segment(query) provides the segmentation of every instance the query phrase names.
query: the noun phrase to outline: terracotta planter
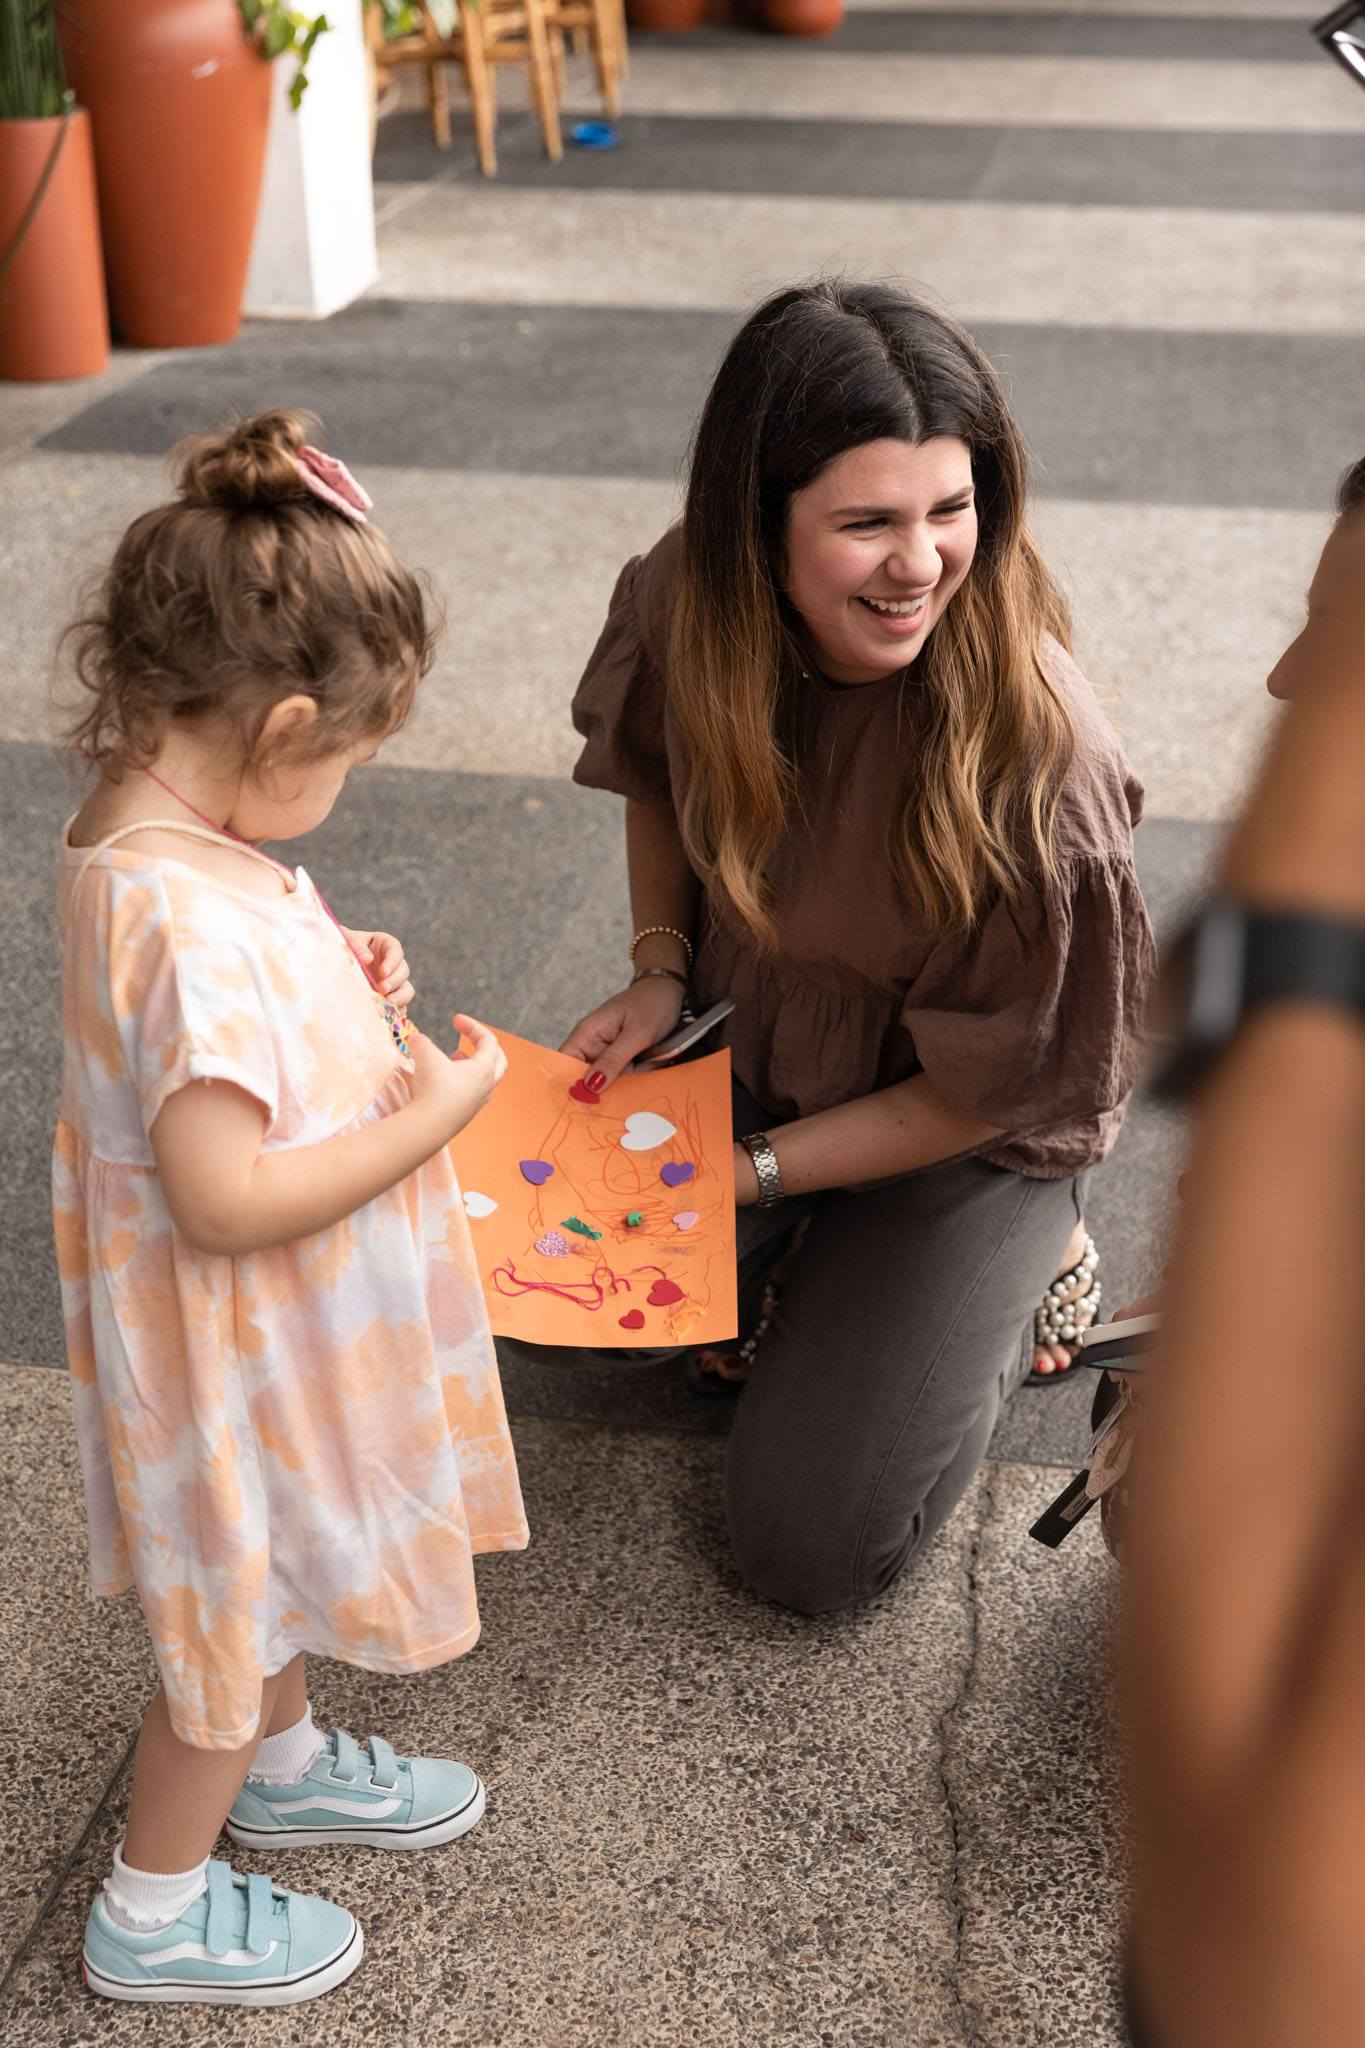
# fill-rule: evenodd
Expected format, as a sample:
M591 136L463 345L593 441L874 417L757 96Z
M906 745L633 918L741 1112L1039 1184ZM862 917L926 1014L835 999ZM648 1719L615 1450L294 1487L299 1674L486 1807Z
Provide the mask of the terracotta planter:
M764 26L772 32L792 36L814 37L830 34L841 24L844 16L844 0L759 0L759 10Z
M626 0L627 23L641 30L665 33L680 33L696 29L708 16L708 0Z
M80 108L70 116L45 190L13 259L0 282L0 378L40 381L78 378L97 374L108 362L109 340L89 116ZM7 249L37 191L63 126L61 117L0 121L0 257Z
M81 0L62 24L62 42L70 81L92 117L105 255L114 320L124 340L140 347L200 346L230 339L238 329L260 193L271 102L271 67L247 41L237 0Z

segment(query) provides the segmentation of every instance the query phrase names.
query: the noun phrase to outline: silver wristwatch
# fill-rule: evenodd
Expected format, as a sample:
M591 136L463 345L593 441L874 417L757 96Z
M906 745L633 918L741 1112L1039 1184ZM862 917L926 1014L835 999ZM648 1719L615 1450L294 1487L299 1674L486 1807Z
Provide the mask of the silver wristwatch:
M784 1191L780 1166L774 1150L766 1134L761 1132L740 1138L739 1142L748 1153L753 1164L758 1181L759 1191L757 1206L762 1209L774 1207L784 1199Z

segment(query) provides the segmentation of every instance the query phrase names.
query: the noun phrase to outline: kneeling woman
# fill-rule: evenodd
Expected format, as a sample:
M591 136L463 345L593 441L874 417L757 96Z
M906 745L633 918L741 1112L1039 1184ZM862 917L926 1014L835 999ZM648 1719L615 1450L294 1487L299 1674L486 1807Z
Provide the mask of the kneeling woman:
M1139 1060L1137 1034L1154 951L1132 859L1142 794L1068 649L1067 612L1025 525L1025 450L996 376L976 344L942 316L892 288L825 282L781 292L753 313L724 358L697 429L683 524L625 567L573 709L585 742L575 779L625 796L636 979L577 1024L564 1048L590 1061L598 1089L676 1023L686 994L698 1009L728 994L738 1005L725 1030L735 1069L742 1336L758 1329L770 1276L784 1267L780 1308L747 1359L706 1359L714 1375L749 1375L728 1448L728 1506L737 1561L754 1587L803 1612L838 1608L878 1594L938 1528L980 1465L1001 1405L1033 1367L1061 1367L1098 1298L1082 1219L1086 1173L1112 1146Z

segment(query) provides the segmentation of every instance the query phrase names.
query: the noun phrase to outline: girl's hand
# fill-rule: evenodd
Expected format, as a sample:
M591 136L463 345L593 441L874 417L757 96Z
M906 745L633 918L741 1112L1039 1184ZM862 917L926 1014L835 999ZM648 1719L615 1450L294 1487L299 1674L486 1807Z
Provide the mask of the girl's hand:
M563 1053L589 1062L591 1070L584 1085L604 1091L636 1057L644 1052L675 1028L683 1007L685 989L670 976L648 975L615 995L578 1022L560 1048Z
M399 1009L405 1009L414 999L414 991L402 946L397 938L387 933L353 931L348 928L347 935L371 973L377 990Z
M414 1068L413 1103L431 1114L442 1134L439 1142L445 1143L474 1118L507 1072L507 1059L491 1029L460 1013L451 1022L472 1045L470 1053L445 1054L433 1041L415 1030L408 1046Z

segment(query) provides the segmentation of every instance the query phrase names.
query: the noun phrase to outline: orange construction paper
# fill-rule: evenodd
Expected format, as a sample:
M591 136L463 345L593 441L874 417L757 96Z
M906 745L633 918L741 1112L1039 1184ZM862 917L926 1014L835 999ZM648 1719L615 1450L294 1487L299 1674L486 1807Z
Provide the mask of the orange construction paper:
M653 1072L625 1075L591 1106L572 1097L569 1088L587 1074L585 1063L499 1031L509 1070L485 1107L449 1147L463 1194L492 1329L497 1334L549 1345L646 1348L728 1342L737 1336L736 1255L729 1051ZM641 1150L623 1147L629 1119L647 1114L667 1120L674 1134ZM659 1178L663 1165L684 1163L696 1169L690 1181L671 1187ZM555 1172L538 1187L521 1172L521 1161L548 1163ZM572 1218L601 1234L596 1241L564 1226ZM649 1139L654 1129L636 1124L633 1131ZM640 1226L626 1224L630 1212L642 1216Z

